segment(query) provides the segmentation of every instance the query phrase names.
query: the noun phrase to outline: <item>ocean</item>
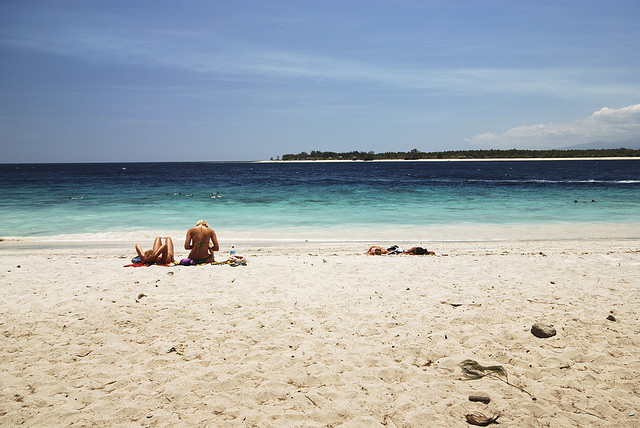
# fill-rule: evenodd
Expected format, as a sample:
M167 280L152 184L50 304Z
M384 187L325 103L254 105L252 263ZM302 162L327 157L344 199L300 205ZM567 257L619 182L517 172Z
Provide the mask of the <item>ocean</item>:
M3 190L0 202L0 237L5 239L94 240L133 240L168 235L180 241L185 231L199 219L206 219L217 232L221 240L337 240L341 241L483 239L571 238L605 237L609 234L624 238L640 237L640 160L502 160L494 161L310 162L243 162L48 164L0 164L0 174Z

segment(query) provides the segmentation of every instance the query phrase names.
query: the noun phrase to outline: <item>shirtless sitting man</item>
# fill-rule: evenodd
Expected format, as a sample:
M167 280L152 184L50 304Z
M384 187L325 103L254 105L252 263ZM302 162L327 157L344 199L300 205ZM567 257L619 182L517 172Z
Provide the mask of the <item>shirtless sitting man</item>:
M215 232L211 229L205 220L200 220L195 224L197 225L187 231L184 249L191 250L188 257L191 259L197 264L214 262L214 251L219 251L219 246Z

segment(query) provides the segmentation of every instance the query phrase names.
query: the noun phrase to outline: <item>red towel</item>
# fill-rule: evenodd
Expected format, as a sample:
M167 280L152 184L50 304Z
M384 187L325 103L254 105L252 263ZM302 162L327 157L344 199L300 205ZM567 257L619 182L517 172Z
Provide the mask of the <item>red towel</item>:
M150 264L138 263L134 263L132 264L124 265L124 267L146 267L154 265L167 267L170 265L168 264Z

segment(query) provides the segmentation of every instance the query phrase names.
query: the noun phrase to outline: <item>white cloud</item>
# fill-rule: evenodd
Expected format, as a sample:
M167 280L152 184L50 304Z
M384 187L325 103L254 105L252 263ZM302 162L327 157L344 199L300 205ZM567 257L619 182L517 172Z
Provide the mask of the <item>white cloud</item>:
M547 123L515 127L498 134L492 133L479 134L467 140L470 143L484 147L501 148L518 148L533 149L558 148L577 144L595 142L612 142L636 138L640 138L640 104L637 104L617 109L605 107L595 112L587 118L568 123Z

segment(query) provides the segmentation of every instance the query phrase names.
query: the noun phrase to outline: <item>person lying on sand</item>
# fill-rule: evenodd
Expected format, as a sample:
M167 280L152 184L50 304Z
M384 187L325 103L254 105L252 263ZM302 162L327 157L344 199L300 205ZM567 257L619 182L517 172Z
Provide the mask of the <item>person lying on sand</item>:
M145 251L144 252L138 243L135 247L138 255L140 259L140 263L149 264L168 264L174 262L174 249L171 237L165 237L165 243L162 244L162 237L156 237L153 245L153 249Z
M199 220L194 228L190 228L187 232L184 247L187 250L191 250L188 257L193 260L195 264L208 263L214 262L214 251L219 251L219 244L215 233L209 226L205 220Z
M366 252L365 254L370 255L379 255L388 254L388 250L380 246L371 246Z
M402 254L417 255L435 255L435 252L431 251L428 251L427 249L420 247L413 247L410 249L406 250L402 252Z
M407 250L402 250L397 246L395 245L391 247L386 249L380 246L372 246L367 250L365 254L370 255L398 254L419 255L435 255L435 253L427 250L421 247L413 247Z

